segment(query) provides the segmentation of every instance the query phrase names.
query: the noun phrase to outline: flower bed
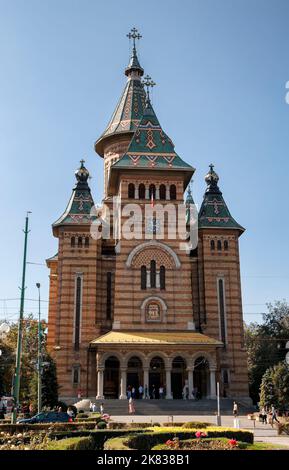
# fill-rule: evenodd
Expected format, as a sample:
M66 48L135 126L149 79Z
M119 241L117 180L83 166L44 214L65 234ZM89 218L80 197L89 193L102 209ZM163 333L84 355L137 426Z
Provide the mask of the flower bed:
M152 450L235 450L246 447L247 443L240 443L234 439L220 438L206 438L204 435L202 438L190 439L181 441L178 439L168 440L165 444L154 446Z
M200 434L198 439L205 436L211 439L214 438L225 438L228 440L233 440L241 442L253 443L253 435L252 431L231 429L232 428L209 427L204 430L192 429L186 429L178 427L174 428L152 428L141 433L138 432L129 436L124 435L119 437L116 439L106 441L104 445L105 450L113 449L114 450L132 449L137 450L150 450L156 446L161 444L165 444L168 441L177 438L182 441L189 439L196 439L199 432Z

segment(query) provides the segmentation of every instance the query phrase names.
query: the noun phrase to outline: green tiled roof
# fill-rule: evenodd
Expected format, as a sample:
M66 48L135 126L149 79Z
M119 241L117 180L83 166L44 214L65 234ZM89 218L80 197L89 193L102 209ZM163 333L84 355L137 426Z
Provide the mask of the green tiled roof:
M239 225L231 215L218 186L219 177L213 170L213 166L212 164L210 170L205 179L208 186L199 212L199 228L217 228L236 229L242 232L246 229Z
M76 225L90 224L92 220L92 216L90 215L91 209L94 205L94 202L91 193L90 189L87 182L89 176L89 172L87 170L84 166L82 161L80 168L76 171L75 176L76 174L77 183L73 191L68 204L64 213L53 225L54 228L61 225L65 225L78 224Z
M99 154L103 156L103 151L102 144L104 139L115 134L131 132L135 131L139 123L144 111L146 95L141 79L143 72L138 60L135 49L134 50L129 64L124 73L129 77L125 87L125 88L112 116L105 130L98 140L95 143L95 149Z
M172 168L194 171L192 167L181 159L176 153L174 149L174 145L170 138L166 135L161 126L154 111L150 101L147 101L143 116L133 136L127 151L111 168L131 167L132 168L145 168L168 169Z

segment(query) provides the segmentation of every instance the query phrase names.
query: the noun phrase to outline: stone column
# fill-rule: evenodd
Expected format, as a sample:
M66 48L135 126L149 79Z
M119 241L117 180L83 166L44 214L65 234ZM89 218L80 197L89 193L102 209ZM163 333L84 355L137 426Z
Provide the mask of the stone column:
M156 275L156 288L160 288L160 272L157 272Z
M191 399L195 398L192 393L194 388L193 373L194 369L193 367L191 368L187 368L188 375L188 379L189 395L189 399Z
M212 399L216 399L216 369L215 367L211 367L210 370L210 394L209 398Z
M104 399L103 390L103 376L104 368L98 368L97 371L97 394L96 399Z
M171 368L166 368L166 399L171 399L173 398L171 392Z
M170 200L170 186L168 185L166 185L166 200Z
M156 188L156 192L155 199L158 200L160 199L160 190L158 185Z
M149 397L149 368L147 367L143 367L143 385L144 393L145 395L145 390L145 389L147 385L148 395L148 399ZM145 398L145 396L144 394L143 398Z
M139 199L139 187L137 186L135 186L135 199Z
M127 387L127 369L125 368L121 368L120 371L121 375L120 380L120 394L119 399L126 399L127 397L126 393Z
M145 199L149 200L149 187L146 187L145 190Z

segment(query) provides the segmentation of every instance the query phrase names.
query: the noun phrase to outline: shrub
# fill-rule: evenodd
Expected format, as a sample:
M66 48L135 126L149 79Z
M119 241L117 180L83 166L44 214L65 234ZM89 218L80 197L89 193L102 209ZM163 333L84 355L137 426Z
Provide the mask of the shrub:
M173 428L173 431L164 431L146 432L132 436L128 440L128 446L132 449L145 450L149 450L156 445L165 443L165 442L173 437L178 437L181 441L189 438L195 438L196 428L189 431L184 430L180 432L180 428ZM251 431L239 430L227 428L211 428L207 427L206 430L206 435L210 438L219 438L223 437L229 439L235 439L242 442L253 443L253 434Z
M201 422L187 422L182 425L182 428L189 429L193 428L194 429L204 429L213 425L211 423Z
M53 441L49 442L46 448L48 450L94 450L94 443L93 439L89 436L87 437L73 437L57 441Z
M128 446L128 436L120 436L122 437L118 437L107 440L104 444L103 450L131 450Z
M107 424L106 421L99 421L97 424L97 429L105 429L107 428Z
M83 422L77 421L79 422L55 423L49 423L25 424L27 423L19 424L6 424L0 425L0 432L4 432L8 433L13 434L17 432L18 433L30 430L34 431L38 431L42 430L51 431L61 430L65 431L81 429L95 429L95 422Z
M102 429L104 430L84 431L58 432L51 435L52 439L59 440L66 438L75 437L92 437L94 444L94 450L103 450L105 442L113 438L122 436L127 439L131 434L135 434L137 432L131 429L125 430L120 430ZM143 432L140 429L138 432L139 433Z

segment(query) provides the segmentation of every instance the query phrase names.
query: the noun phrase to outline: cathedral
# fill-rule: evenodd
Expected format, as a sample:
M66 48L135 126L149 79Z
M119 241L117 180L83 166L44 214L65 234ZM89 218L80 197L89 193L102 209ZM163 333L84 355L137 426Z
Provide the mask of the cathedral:
M104 173L104 194L101 206L95 206L89 183L89 172L82 160L75 174L76 182L64 214L52 226L53 234L58 240L58 253L47 260L50 276L48 331L48 348L56 362L60 400L75 400L78 396L102 399L126 399L128 390L135 388L137 397L142 386L146 398L159 398L159 392L169 399L186 398L215 398L218 382L221 396L249 402L246 351L244 346L239 253L239 238L245 230L231 215L221 192L218 175L211 164L205 177L204 198L196 216L190 182L195 170L177 154L173 143L161 126L150 99L150 90L154 84L149 76L143 77L144 73L137 56L136 41L141 37L135 28L128 35L132 42L132 51L129 63L125 70L126 82L123 93L105 130L95 143L95 152L103 159ZM177 230L176 213L178 218L185 230Z

